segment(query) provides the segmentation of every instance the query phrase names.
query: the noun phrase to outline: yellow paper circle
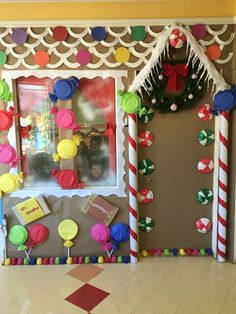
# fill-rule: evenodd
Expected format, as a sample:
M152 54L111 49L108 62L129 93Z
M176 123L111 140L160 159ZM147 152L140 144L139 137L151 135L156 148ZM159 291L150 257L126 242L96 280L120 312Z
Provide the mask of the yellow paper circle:
M58 227L58 232L61 238L66 241L70 241L71 240L77 235L78 231L78 226L73 220L67 219L61 222Z
M8 174L3 174L0 178L0 190L5 193L10 193L14 192L18 189L19 185L18 177L16 175L7 173Z
M128 49L124 47L121 47L117 49L115 53L115 57L118 62L123 63L124 63L128 61L130 57L130 53Z
M60 157L60 158L65 159L72 159L77 153L77 145L74 140L69 139L65 139L61 141L60 141L57 147L57 152Z

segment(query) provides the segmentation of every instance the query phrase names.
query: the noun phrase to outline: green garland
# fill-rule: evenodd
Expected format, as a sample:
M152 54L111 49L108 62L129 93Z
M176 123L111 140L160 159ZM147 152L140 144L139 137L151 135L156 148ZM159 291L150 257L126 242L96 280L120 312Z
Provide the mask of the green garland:
M187 66L188 68L188 72L187 76L183 79L185 86L183 92L179 95L172 94L170 93L166 94L165 89L167 82L168 78L163 75L164 70L157 64L150 74L148 79L146 80L146 84L148 88L149 97L149 101L158 112L163 113L171 113L186 109L190 109L193 107L197 100L201 98L203 93L203 88L204 78L200 78L202 74L202 70L199 71L199 62L194 63L190 61ZM182 61L170 60L166 62L172 65L181 64L185 64L188 62L186 60Z

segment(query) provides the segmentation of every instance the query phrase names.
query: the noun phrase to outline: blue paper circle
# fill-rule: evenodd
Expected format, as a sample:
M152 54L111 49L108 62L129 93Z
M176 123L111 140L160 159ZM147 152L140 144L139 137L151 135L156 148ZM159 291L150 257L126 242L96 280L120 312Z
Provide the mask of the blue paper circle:
M96 27L92 29L92 38L93 36L94 40L99 41L101 41L105 39L107 35L107 33L104 27Z
M129 226L126 224L122 223L119 223L112 225L110 231L111 238L116 244L121 243L127 241L129 239L130 233Z
M226 111L228 111L232 109L236 106L236 95L235 86L232 86L232 88L227 90L221 91L219 92L215 95L213 103L214 103L214 109L221 112Z

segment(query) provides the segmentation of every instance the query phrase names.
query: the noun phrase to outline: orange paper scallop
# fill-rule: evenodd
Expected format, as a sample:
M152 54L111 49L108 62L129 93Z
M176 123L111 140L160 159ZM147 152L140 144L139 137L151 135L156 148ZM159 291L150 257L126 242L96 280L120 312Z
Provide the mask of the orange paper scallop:
M36 64L42 67L46 66L49 62L49 56L47 52L42 50L41 51L37 51L35 55L34 54L34 58L35 64Z
M221 52L222 54L220 47L218 45L214 44L212 45L210 45L206 50L206 54L209 59L213 61L219 59L221 56Z

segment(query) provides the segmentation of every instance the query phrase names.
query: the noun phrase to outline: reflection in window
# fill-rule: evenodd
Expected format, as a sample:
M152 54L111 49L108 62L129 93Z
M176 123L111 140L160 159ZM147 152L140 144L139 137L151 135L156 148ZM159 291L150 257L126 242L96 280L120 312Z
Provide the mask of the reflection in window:
M80 79L80 87L76 97L75 109L77 116L77 120L80 124L82 128L81 133L83 141L81 143L79 147L76 161L78 174L87 187L104 186L116 186L116 140L115 125L116 121L115 108L115 80L111 78L104 79L100 77L97 77L93 79L84 78ZM104 133L108 124L114 127L114 130L110 129L110 136L105 136Z
M51 91L53 85L53 81L47 78L45 79L40 79L32 76L28 78L20 78L16 80L16 84L18 101L18 110L21 117L20 122L23 131L21 133L21 143L22 161L21 165L24 176L24 188L34 187L47 185L48 186L57 186L56 180L52 180L50 175L51 171L55 165L52 159L52 156L55 151L56 134L58 133L55 127L54 120L50 113L50 109L51 105L48 96L49 90Z

